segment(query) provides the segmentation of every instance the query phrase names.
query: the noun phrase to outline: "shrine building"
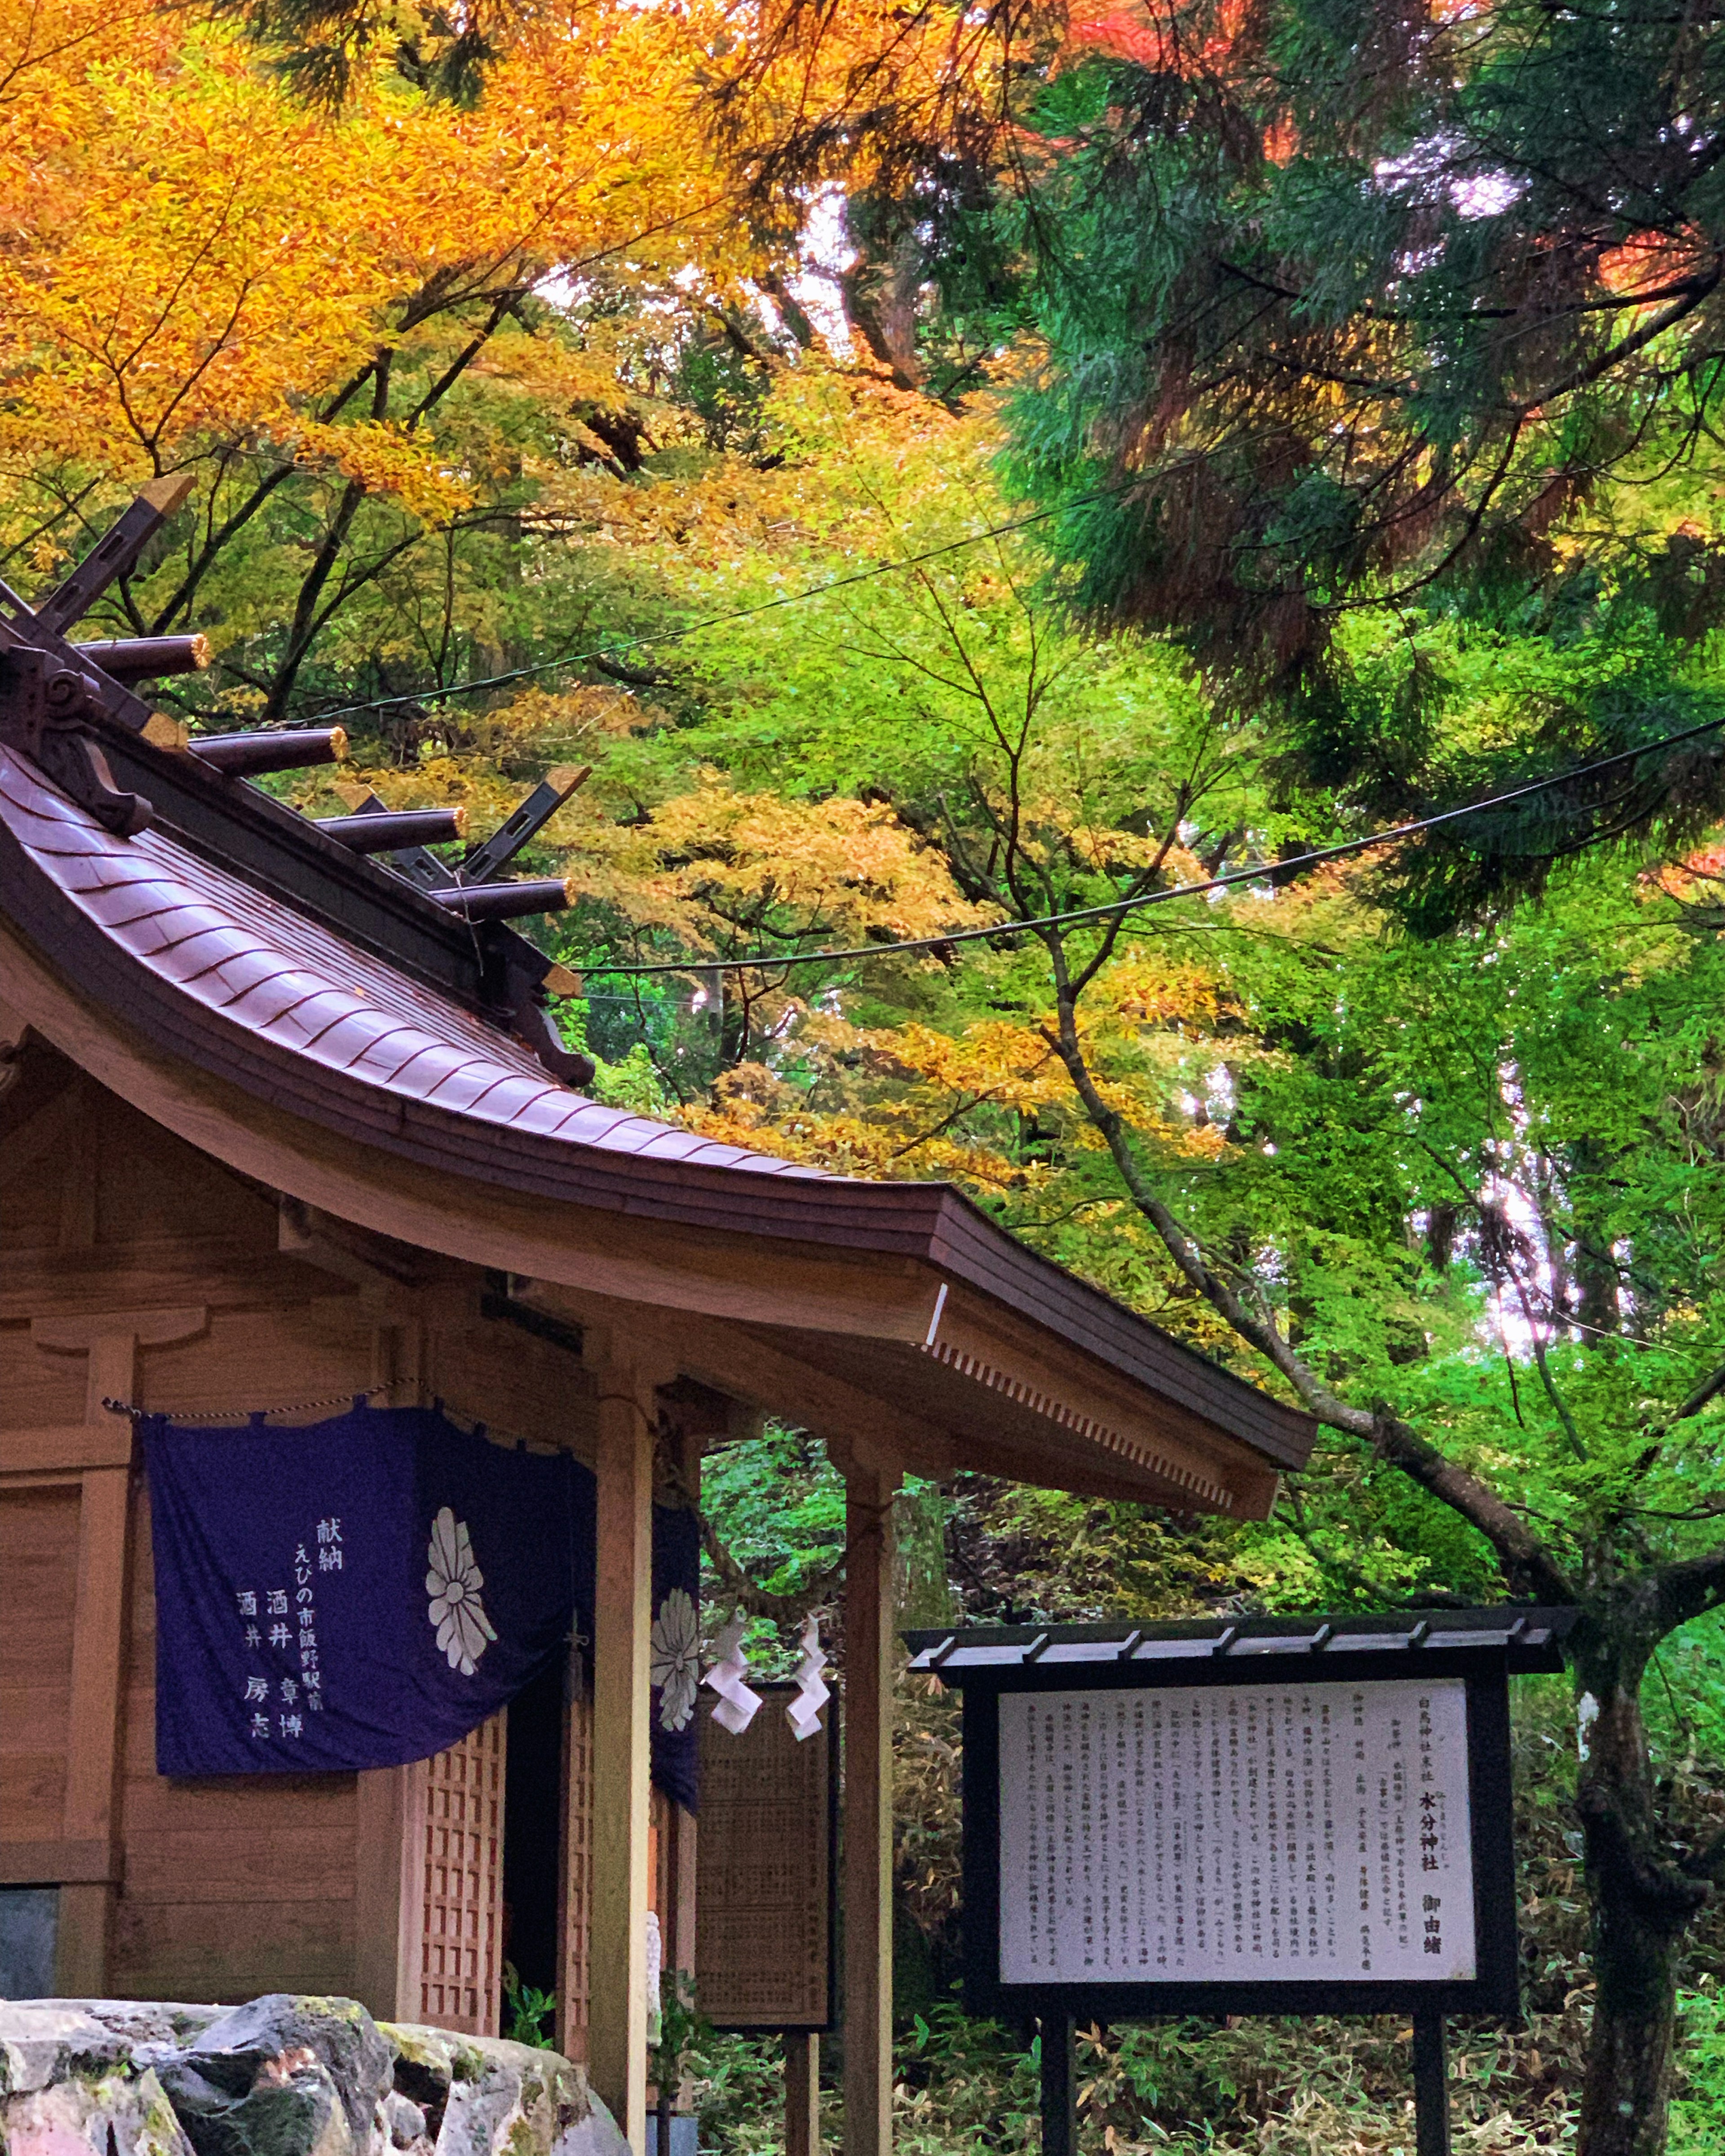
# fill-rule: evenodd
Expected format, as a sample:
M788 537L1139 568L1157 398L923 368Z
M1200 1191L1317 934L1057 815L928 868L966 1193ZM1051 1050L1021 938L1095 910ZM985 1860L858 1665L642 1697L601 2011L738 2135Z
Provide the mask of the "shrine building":
M903 1477L968 1471L1112 1500L1260 1519L1312 1445L1312 1424L1029 1250L951 1186L848 1179L714 1142L586 1097L545 1003L577 986L510 921L564 903L562 886L509 880L511 854L567 793L566 774L457 868L424 849L459 834L445 811L308 820L254 783L260 774L339 755L334 732L193 737L151 710L132 685L198 662L195 639L78 646L66 632L178 498L162 483L61 591L33 606L0 591L0 1920L44 1923L54 1994L223 2001L282 1989L356 1996L381 2017L495 2033L505 1925L553 1940L560 2045L586 2066L637 2153L645 2149L647 1916L655 1910L673 1965L693 1965L696 1819L649 1779L654 1509L698 1507L701 1455L777 1417L822 1440L846 1484L843 2009L847 2156L883 2156L890 2143L892 1501ZM357 1399L377 1411L430 1408L511 1449L573 1455L596 1489L592 1633L564 1666L432 1757L356 1771L172 1776L157 1771L153 1528L135 1413L272 1432L322 1422Z

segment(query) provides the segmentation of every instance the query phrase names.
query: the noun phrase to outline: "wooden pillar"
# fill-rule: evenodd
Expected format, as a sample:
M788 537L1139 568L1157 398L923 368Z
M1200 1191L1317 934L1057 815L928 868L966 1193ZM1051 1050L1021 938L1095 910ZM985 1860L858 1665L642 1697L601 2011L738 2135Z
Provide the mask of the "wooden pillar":
M353 1994L377 2020L412 2022L421 2018L419 1949L424 1860L424 1762L357 1773L356 1804Z
M201 1308L33 1321L32 1339L48 1352L80 1353L88 1357L85 1425L116 1439L121 1464L85 1469L81 1479L63 1837L105 1851L107 1876L60 1884L55 1946L54 1989L59 1996L100 1996L105 1989L111 1915L119 1866L121 1774L122 1770L126 1628L129 1587L130 1431L124 1419L103 1406L105 1399L137 1402L139 1347L182 1341L203 1331L207 1317ZM85 1173L69 1175L67 1210L74 1245L93 1216L93 1183Z
M593 1900L591 1937L588 2075L636 2156L644 2152L646 2108L646 1920L649 1908L650 1566L655 1377L620 1341L594 1330L587 1336L586 1355L598 1383L597 1482L597 1565L593 1650Z
M898 1486L898 1471L852 1460L845 1472L847 1554L845 1596L844 2014L844 2156L889 2156L891 2147L892 1853L893 1502Z
M86 1471L82 1478L63 1834L67 1840L98 1844L112 1851L107 1881L63 1884L59 1891L54 1974L55 1991L62 1997L101 1996L106 1989L109 1935L117 1871L119 1812L117 1782L121 1763L125 1628L128 1585L128 1525L131 1471L126 1467Z
M669 1871L670 1887L667 1940L667 1964L692 1986L696 1967L696 1937L697 1816L674 1802L670 1808L670 1849ZM703 1440L700 1430L687 1419L673 1425L670 1449L679 1484L678 1498L699 1512ZM686 2100L688 2091L680 2092L680 2102Z
M819 2156L819 2039L818 2033L804 2030L788 2030L783 2036L786 2071L785 2156Z

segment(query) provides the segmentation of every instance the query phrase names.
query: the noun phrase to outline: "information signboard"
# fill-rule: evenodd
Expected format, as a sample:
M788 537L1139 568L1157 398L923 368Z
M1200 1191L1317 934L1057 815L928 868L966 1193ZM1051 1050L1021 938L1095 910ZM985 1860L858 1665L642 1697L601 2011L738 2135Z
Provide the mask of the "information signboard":
M1472 1981L1477 1975L1465 1681L1454 1679L1005 1693L999 1701L1000 1982L1010 1985L1132 1982Z
M973 2011L1019 2021L1045 2014L1116 2022L1164 2014L1409 2011L1507 2015L1518 2004L1507 1678L1512 1670L1559 1667L1566 1612L1443 1614L1392 1627L1384 1619L1049 1630L911 1635L913 1665L963 1689L966 2003Z

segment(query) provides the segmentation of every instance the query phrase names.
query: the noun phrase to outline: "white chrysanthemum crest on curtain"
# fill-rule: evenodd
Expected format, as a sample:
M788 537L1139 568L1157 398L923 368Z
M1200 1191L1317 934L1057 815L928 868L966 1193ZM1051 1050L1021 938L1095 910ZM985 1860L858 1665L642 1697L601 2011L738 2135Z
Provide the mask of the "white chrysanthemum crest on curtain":
M821 1727L821 1710L831 1695L824 1678L824 1657L821 1648L819 1620L817 1614L811 1611L804 1620L800 1641L800 1658L795 1675L799 1692L787 1706L787 1716L798 1743L818 1732Z
M747 1727L763 1702L747 1684L747 1664L740 1645L748 1620L740 1612L727 1623L716 1644L716 1660L702 1681L720 1694L719 1704L713 1709L712 1718L733 1736L740 1736Z
M429 1568L425 1584L429 1601L428 1619L436 1630L438 1649L444 1653L450 1666L470 1676L475 1674L479 1659L497 1636L485 1612L480 1593L485 1578L475 1561L466 1523L456 1520L450 1507L441 1507L434 1521L427 1553Z
M693 1600L685 1589L676 1587L668 1592L651 1628L649 1673L650 1685L660 1691L660 1718L663 1727L670 1732L682 1731L693 1716L699 1681L700 1639L698 1615Z

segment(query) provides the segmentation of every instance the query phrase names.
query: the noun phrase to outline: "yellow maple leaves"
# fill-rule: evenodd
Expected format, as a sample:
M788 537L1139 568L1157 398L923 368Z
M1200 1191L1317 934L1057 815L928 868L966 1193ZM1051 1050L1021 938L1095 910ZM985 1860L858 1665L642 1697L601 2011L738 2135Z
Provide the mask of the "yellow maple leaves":
M0 254L0 359L6 381L0 459L14 470L47 458L130 480L203 455L270 441L344 472L434 520L463 501L462 478L411 444L413 410L386 424L372 392L393 355L476 293L506 310L511 296L622 252L675 266L698 246L722 259L737 228L719 214L726 188L688 126L682 88L699 41L698 10L556 4L536 12L474 111L434 103L382 77L367 81L336 118L297 106L234 31L182 13L76 0L50 8L0 0L0 185L9 243Z
M812 802L769 793L738 793L711 771L689 792L674 796L635 824L596 823L586 834L573 872L583 889L610 899L641 926L672 929L693 952L717 956L780 942L788 952L814 938L832 943L932 937L988 917L960 896L942 863L884 806L839 796Z

